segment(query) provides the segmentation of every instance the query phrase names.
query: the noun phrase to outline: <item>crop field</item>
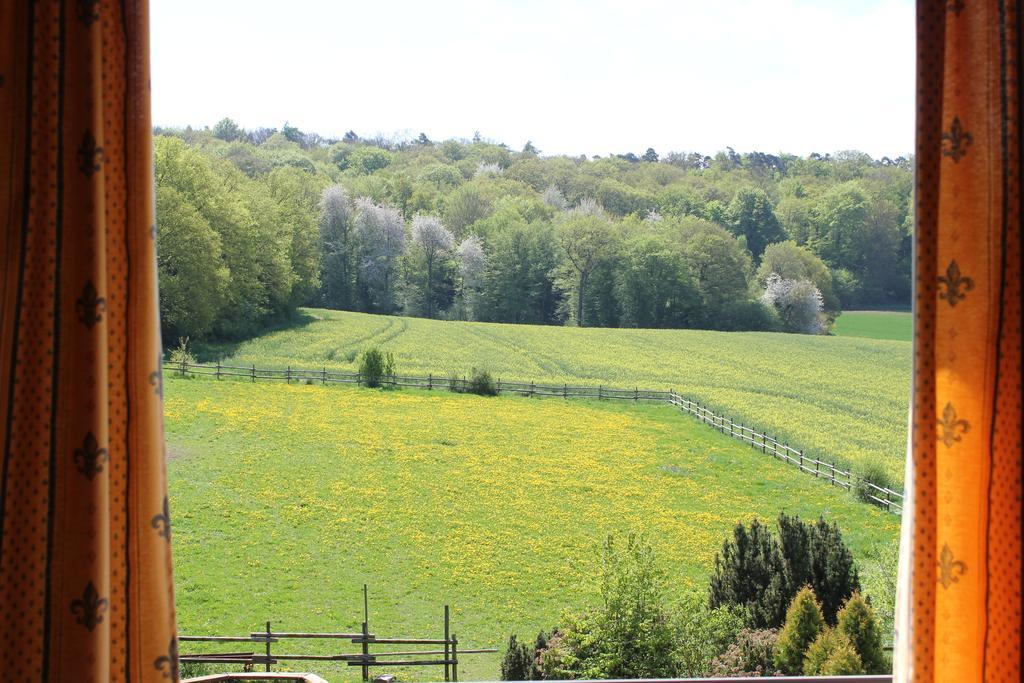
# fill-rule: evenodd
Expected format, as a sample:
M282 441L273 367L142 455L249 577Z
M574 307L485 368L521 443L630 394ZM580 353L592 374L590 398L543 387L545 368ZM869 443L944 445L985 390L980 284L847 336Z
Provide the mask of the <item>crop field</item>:
M862 568L868 593L873 591L872 556L897 541L899 519L756 452L683 416L671 407L463 395L447 393L179 379L166 377L165 403L179 624L182 634L247 635L269 618L279 630L335 631L359 628L362 583L370 584L372 626L377 635L439 637L442 604L452 604L453 628L464 646L501 647L512 631L529 637L556 624L560 612L595 600L596 547L609 532L646 531L672 579L673 591L703 588L716 551L737 520L775 518L781 509L812 519L822 514L840 524ZM465 656L459 674L466 679L494 680L498 673L498 655ZM332 681L358 677L357 670L320 670Z
M226 362L272 368L299 367L356 370L358 353L375 344L394 353L399 374L467 375L472 367L481 367L506 380L674 389L750 425L761 427L809 452L859 469L869 462L881 463L894 483L902 482L911 368L911 345L907 342L856 337L676 330L603 329L455 322L307 309L305 323L217 351Z
M840 315L833 325L833 331L835 335L840 336L911 342L913 337L913 315L907 312L871 311L850 311Z

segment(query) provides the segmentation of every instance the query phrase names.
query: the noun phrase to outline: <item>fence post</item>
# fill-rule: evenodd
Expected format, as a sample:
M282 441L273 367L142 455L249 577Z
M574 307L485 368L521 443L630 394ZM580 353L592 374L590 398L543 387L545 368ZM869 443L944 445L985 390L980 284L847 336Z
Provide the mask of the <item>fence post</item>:
M187 359L182 359L181 364L181 376L184 377L186 376L187 363Z
M567 384L564 384L563 387L563 398L567 399L568 395L567 394Z
M326 366L323 366L322 384L326 386L327 379L327 375Z
M271 672L271 636L272 632L271 625L271 621L266 621L266 656L267 660L265 666L266 672Z
M635 387L634 398L635 403L638 399L638 387Z
M431 372L428 376L428 390L432 390L432 374Z
M256 379L256 371L254 363L251 366L251 379L252 383L255 383Z
M446 683L450 680L450 663L449 659L450 653L449 616L449 605L444 605L444 632L445 648L444 653L445 665L444 674Z
M530 389L530 397L533 397L535 394L535 385L533 380L531 380Z
M290 365L289 365L286 370L286 383L290 383L291 378L291 374Z
M457 668L458 664L457 649L457 642L458 644L457 636L453 633L451 641L452 649L451 653L452 657L451 659L452 667L452 680L457 683L458 680L458 673Z
M801 451L799 455L799 462L801 470L803 469L804 463L803 452ZM786 445L786 451L788 454L788 445Z
M497 380L497 393L500 394L501 392L501 383L500 376Z
M221 379L221 363L219 359L218 359L217 363L216 372L216 379L219 380Z
M602 395L602 388L599 384L598 391L598 399L601 400L602 400L603 396Z

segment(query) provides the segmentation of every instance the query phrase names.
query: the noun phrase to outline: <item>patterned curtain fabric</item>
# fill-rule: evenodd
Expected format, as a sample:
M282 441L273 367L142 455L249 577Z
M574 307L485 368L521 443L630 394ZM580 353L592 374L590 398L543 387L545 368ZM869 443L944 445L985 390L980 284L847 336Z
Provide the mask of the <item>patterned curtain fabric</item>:
M904 681L1021 681L1021 118L1020 4L1018 0L919 0L918 13L916 312L910 482L914 507L905 519L906 562L898 626L897 679Z
M0 679L13 682L174 681L178 678L162 428L160 354L154 238L147 1L11 1L0 2L0 261L0 444Z

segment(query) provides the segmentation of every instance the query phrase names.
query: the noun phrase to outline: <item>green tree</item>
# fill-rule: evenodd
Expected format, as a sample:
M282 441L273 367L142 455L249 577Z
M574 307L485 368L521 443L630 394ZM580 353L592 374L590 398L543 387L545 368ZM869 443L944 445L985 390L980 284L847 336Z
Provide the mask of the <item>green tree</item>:
M716 558L709 585L709 605L714 608L730 605L742 608L748 613L748 624L755 628L770 628L779 626L783 620L790 596L789 589L788 569L778 542L771 533L770 529L754 518L749 529L742 523L735 525L731 540L726 540Z
M646 235L634 238L626 246L616 267L616 297L619 303L622 325L643 328L679 328L696 326L700 319L700 297L685 260L678 246L674 248L660 237Z
M774 212L771 202L763 190L755 188L743 188L736 193L726 211L726 223L734 235L745 237L747 246L755 260L760 259L767 245L785 239L785 235Z
M587 288L592 273L609 255L615 247L616 241L610 222L600 215L589 215L580 211L575 211L558 224L558 240L567 263L574 278L573 285L576 293L575 318L576 324L581 327L585 326L585 307Z
M492 210L492 205L476 184L465 184L452 191L447 197L444 203L444 219L446 224L458 238L465 235L467 228L476 222L487 217Z
M530 224L517 213L515 219L510 219L485 242L485 266L479 315L481 320L497 322L547 324L556 322L558 300L552 275L557 265L557 246L552 229L546 224Z
M230 272L222 259L219 236L193 205L173 187L161 186L156 189L157 245L158 269L160 284L160 314L164 337L170 341L183 336L201 340L211 332L224 304Z
M366 174L371 174L388 166L392 160L392 154L385 150L373 146L365 145L355 148L348 157L349 167L359 173Z
M736 311L741 303L749 301L750 293L748 278L751 266L750 257L733 236L725 229L708 221L687 217L676 221L669 229L675 229L682 246L682 256L694 280L702 302L703 326L713 329L732 329L737 326Z
M214 125L212 132L213 136L227 142L238 140L244 136L245 132L240 128L236 122L229 118L224 118Z
M808 649L826 627L820 607L813 591L808 585L797 593L787 612L784 626L780 632L774 656L774 663L787 675L800 675L803 671L804 657Z
M881 635L877 618L871 605L858 593L854 593L839 612L836 630L846 636L856 652L865 672L869 674L887 674L889 668L886 662L881 641Z

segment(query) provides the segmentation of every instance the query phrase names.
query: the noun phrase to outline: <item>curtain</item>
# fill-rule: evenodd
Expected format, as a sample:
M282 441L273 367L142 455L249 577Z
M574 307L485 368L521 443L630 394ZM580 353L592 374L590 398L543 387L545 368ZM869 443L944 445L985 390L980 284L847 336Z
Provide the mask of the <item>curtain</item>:
M174 681L178 679L171 569L170 530L164 466L151 141L147 2L143 0L11 1L0 2L0 187L3 222L0 237L0 442L0 667L4 681Z
M920 0L918 4L918 56L914 375L909 482L913 503L905 519L906 559L898 619L897 679L905 681L1021 681L1021 218L1020 3L1016 0Z

